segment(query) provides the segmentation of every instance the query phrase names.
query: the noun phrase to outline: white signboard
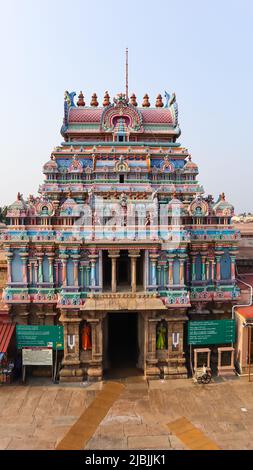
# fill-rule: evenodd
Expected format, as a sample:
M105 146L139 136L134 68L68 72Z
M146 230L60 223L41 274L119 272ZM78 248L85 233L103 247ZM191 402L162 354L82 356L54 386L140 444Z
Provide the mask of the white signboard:
M53 363L53 359L52 348L23 348L22 351L22 360L23 366L30 365L36 365L52 366Z

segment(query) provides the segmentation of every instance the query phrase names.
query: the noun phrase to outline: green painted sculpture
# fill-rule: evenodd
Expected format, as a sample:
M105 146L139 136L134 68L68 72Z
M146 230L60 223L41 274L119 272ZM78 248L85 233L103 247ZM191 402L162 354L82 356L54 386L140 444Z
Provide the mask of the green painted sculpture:
M166 329L162 324L158 327L157 334L157 339L156 346L158 350L160 350L165 349L165 345L166 341L165 339Z

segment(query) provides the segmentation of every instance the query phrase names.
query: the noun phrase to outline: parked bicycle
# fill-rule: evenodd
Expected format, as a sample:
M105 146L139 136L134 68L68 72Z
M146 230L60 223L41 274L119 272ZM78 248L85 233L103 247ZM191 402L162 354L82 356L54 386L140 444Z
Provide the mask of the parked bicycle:
M211 376L211 371L208 371L205 365L202 366L204 367L196 369L193 377L193 381L196 383L202 384L206 384L210 383L212 375Z

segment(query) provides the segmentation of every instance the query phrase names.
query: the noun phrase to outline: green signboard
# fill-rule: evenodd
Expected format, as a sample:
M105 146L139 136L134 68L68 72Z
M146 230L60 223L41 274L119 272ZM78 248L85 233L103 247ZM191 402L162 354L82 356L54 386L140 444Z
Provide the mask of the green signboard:
M25 347L45 347L52 346L53 349L63 350L64 348L63 330L63 326L44 326L20 325L16 325L16 337L17 349L21 349Z
M235 342L235 320L208 320L204 321L188 321L188 344L197 345L205 345L231 343Z

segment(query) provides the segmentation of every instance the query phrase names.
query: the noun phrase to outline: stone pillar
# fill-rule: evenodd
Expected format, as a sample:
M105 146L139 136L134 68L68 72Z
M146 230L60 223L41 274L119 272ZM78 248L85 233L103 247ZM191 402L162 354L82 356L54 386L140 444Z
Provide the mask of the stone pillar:
M157 265L157 286L160 287L161 285L161 266L159 262Z
M84 280L84 272L85 268L83 263L81 261L79 269L80 270L81 284L81 290L84 290L85 283Z
M92 358L89 365L87 372L89 382L90 381L97 381L102 380L103 374L103 344L102 321L102 315L101 318L92 318L87 320L91 327L91 331L92 353Z
M186 281L187 285L189 284L190 280L190 261L191 260L187 259L186 264Z
M80 256L78 255L74 255L76 256L72 256L73 262L74 285L76 287L80 286L79 285L78 275L79 269L79 260Z
M96 249L92 249L91 248L90 253L88 256L90 260L90 279L91 289L94 289L96 285L96 263L98 256L97 250Z
M196 254L192 254L192 281L195 281L196 279Z
M209 281L210 273L210 268L209 270L210 262L207 258L206 260L205 266L206 276L206 281Z
M168 283L168 266L166 263L164 266L164 287L166 287Z
M38 282L38 261L35 261L34 264L34 280L36 286Z
M90 266L87 266L86 269L86 284L88 288L90 285L90 270L91 270Z
M235 255L230 255L231 259L231 280L233 280L234 282L235 278L235 263L236 259Z
M169 286L172 286L173 284L173 258L169 258L168 260L169 264Z
M13 253L11 252L7 252L7 284L10 284L12 281L12 261Z
M55 270L55 285L58 286L59 284L59 267L58 260L56 260L54 264Z
M60 372L60 382L82 382L83 380L84 373L80 366L80 358L79 335L79 329L81 320L78 315L78 311L70 310L72 311L67 311L61 310L60 322L64 325L64 357L62 363L63 367Z
M135 293L136 291L136 267L137 257L139 257L140 256L139 251L135 251L131 250L129 252L129 256L131 260L131 284L132 292Z
M156 331L158 319L154 318L150 317L152 318L148 318L147 327L147 333L146 335L147 345L144 346L147 347L146 364L146 374L149 379L159 379L160 377L160 370L158 366L157 367L158 361L156 354Z
M180 286L183 286L184 284L184 265L185 261L184 258L179 258L180 266Z
M220 265L221 255L216 255L216 281L220 281Z
M54 283L53 270L53 257L51 256L48 257L49 265L49 281L52 285Z
M201 274L202 281L205 281L206 279L206 265L205 267L206 259L206 255L201 255L201 259L202 263L201 267L202 275Z
M38 260L38 283L43 283L43 278L42 261L43 256L42 254L38 254L37 256Z
M62 286L64 289L67 285L67 255L63 256L65 257L61 257L62 269Z
M151 286L155 288L157 288L157 260L159 256L156 249L154 249L149 252L149 255L151 263Z
M117 258L120 256L119 251L119 250L115 251L110 251L109 250L108 255L111 259L112 266L111 267L111 283L112 293L115 293L117 289L116 270L116 266Z
M211 259L211 279L212 283L214 282L215 278L215 260L213 259Z
M23 283L27 285L27 262L28 254L26 253L21 253L22 267L22 271Z

